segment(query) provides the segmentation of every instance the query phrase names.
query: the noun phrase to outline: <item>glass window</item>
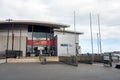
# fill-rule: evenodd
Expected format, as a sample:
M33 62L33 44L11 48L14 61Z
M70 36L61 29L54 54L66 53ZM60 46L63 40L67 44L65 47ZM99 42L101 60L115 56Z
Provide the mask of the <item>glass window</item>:
M28 40L30 43L29 42L30 45L27 45L27 56L30 56L34 54L34 56L38 56L40 51L39 50L41 47L43 50L43 54L45 54L49 55L50 49L50 47L48 44L49 41L47 40L50 40L51 35L50 34L50 33L43 32L28 32ZM45 44L47 44L48 46L43 45L39 45L42 43L39 43L44 41L45 39ZM32 40L32 35L33 37L33 42ZM34 43L36 44L34 45L33 43ZM33 35L31 34L33 33ZM33 46L32 47L32 45L33 45ZM32 43L32 44L31 44L31 43Z

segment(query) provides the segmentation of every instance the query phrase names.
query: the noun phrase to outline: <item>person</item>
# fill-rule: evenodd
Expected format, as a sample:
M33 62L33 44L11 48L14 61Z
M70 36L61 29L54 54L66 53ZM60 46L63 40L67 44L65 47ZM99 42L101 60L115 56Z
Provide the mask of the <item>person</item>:
M52 55L55 56L54 51L54 49L52 49Z
M42 49L40 47L40 55L42 55Z
M41 61L42 51L41 47L40 49L39 56L40 61Z
M40 47L40 52L39 57L41 64L45 64L46 63L46 59L45 56L41 56L43 55L42 49Z
M54 56L54 50L55 49L51 48L51 56Z

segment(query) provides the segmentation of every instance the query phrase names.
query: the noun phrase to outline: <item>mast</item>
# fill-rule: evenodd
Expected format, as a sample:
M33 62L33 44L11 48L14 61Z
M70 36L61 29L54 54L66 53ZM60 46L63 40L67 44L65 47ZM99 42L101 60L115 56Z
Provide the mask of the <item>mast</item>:
M100 49L100 53L102 53L102 49L101 38L101 34L100 21L99 14L97 14L98 20L98 25L99 33L99 37Z
M99 55L100 49L99 38L99 33L97 33L97 41L98 53Z
M90 14L90 27L91 39L91 45L92 57L92 64L94 60L93 49L93 38L92 27L92 23L91 16L91 12Z

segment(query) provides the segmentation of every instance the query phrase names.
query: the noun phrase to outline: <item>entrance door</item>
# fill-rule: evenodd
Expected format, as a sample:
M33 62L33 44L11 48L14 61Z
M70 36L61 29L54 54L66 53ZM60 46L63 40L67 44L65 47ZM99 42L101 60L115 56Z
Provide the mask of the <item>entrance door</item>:
M44 55L49 55L47 56L51 55L50 51L52 46L54 46L54 41L52 40L27 40L27 55L30 56L39 56L40 52L41 49L42 51L43 56Z
M43 54L45 54L49 55L50 53L51 46L52 48L54 45L53 36L52 38L53 32L50 31L52 31L50 27L44 26L28 26L28 33L27 48L27 55L29 56L33 55L31 56L38 56L39 52L40 54L40 49L42 49Z

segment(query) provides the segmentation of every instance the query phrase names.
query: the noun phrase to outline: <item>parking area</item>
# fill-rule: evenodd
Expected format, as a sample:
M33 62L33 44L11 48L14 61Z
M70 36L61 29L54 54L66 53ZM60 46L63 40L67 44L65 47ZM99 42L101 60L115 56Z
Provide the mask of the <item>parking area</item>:
M43 65L39 63L17 63L15 64L0 64L0 80L119 80L120 78L120 70L118 69L113 68L109 67L103 67L103 65L101 64L96 64L92 65L88 64L79 64L79 66L77 67L72 66L60 63L56 63L56 64L51 63Z

